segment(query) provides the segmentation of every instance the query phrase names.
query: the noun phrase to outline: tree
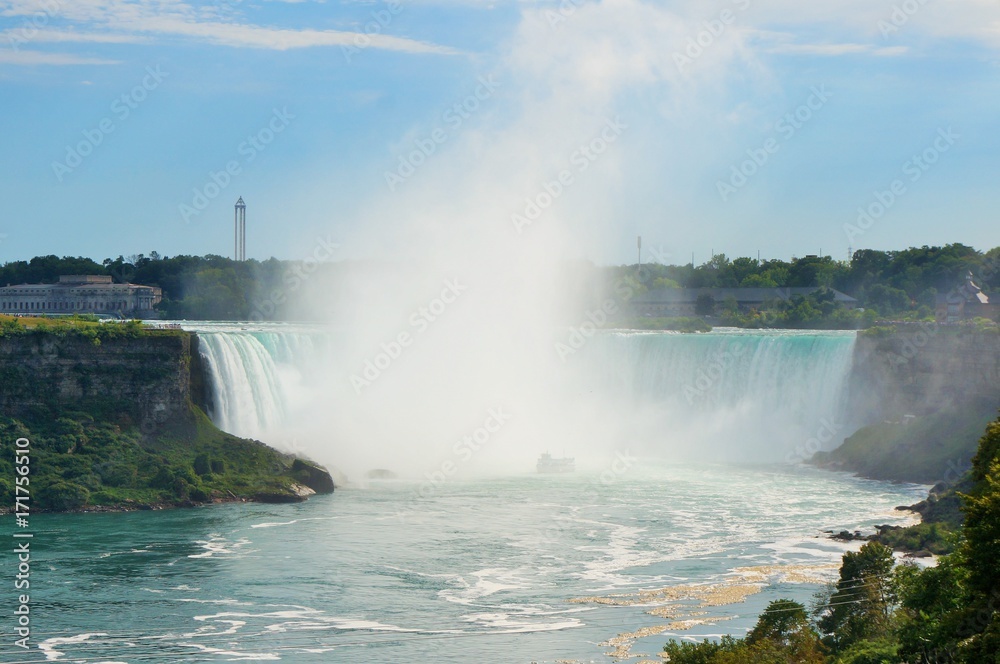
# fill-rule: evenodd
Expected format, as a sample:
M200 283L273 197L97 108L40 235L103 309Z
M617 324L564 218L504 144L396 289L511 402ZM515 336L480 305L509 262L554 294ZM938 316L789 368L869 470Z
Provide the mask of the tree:
M803 605L787 599L780 599L770 603L745 640L739 640L727 635L718 642L704 641L699 644L670 642L663 648L672 664L791 664L821 664L825 659L819 637L810 624L807 612Z
M899 313L908 309L910 305L910 299L906 291L880 283L873 286L869 290L864 300L866 306L875 306L879 311L885 315L889 315Z
M769 275L753 274L746 277L740 284L741 287L748 288L752 287L761 288L773 288L779 286Z
M803 634L813 637L817 636L812 629L805 606L795 601L784 599L780 599L771 602L759 618L757 623L747 636L747 642L752 643L767 640L787 645L798 636Z
M697 296L695 307L695 311L697 315L709 316L714 313L715 301L712 295L708 293L702 293Z
M840 571L840 579L828 603L827 613L819 620L819 626L838 650L842 650L859 641L880 638L889 632L890 620L896 601L896 594L892 584L894 558L891 548L877 542L868 542L857 552L848 552L844 554Z

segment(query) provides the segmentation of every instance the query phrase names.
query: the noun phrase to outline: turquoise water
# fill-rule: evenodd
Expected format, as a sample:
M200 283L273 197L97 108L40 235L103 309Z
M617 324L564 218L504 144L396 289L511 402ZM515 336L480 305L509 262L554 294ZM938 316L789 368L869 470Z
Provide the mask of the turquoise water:
M899 519L892 507L921 499L922 487L884 484L806 468L679 465L653 459L617 459L601 473L551 477L531 475L438 482L382 481L359 485L296 506L235 504L160 512L33 516L32 603L33 649L24 652L3 644L3 661L136 662L284 661L289 662L609 662L607 639L643 628L663 629L663 633L636 640L631 651L655 656L665 639L744 632L764 605L779 596L808 602L819 583L835 577L835 564L846 547L821 537L824 529L862 528ZM750 582L764 584L743 603L703 607L698 592L677 601L655 599L636 605L633 592L697 585L747 589ZM669 624L703 611L693 619L729 619L685 630ZM570 600L590 597L609 599L621 606ZM648 612L668 608L671 619Z

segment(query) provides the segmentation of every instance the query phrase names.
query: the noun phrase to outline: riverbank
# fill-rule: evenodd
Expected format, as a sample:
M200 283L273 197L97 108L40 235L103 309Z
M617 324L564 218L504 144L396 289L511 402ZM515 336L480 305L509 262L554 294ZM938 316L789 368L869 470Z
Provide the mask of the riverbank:
M931 485L927 497L915 504L896 508L917 514L922 522L908 527L880 526L875 534L838 533L833 537L845 540L871 540L878 541L898 551L920 556L947 554L954 550L963 520L960 495L971 490L972 481L969 471L981 440L983 431L996 416L996 409L990 402L981 402L943 409L937 412L920 416L906 416L900 420L881 422L858 430L833 451L816 453L810 464L826 469L851 472L870 479Z

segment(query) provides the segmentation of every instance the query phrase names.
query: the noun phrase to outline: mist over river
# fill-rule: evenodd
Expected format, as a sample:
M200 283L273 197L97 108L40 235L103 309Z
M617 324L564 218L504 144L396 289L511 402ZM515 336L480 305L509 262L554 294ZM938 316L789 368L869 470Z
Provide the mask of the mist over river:
M346 330L287 325L255 325L195 324L209 391L207 408L219 427L325 463L344 479L335 494L292 505L232 504L169 511L35 516L32 555L32 623L40 650L6 652L2 661L129 662L282 661L295 662L607 662L630 653L655 657L666 639L745 633L769 601L785 596L808 604L819 586L836 578L840 557L850 545L831 541L823 531L862 530L906 519L893 508L923 499L927 487L876 482L802 466L804 453L851 433L846 394L855 338L852 333L720 331L701 335L613 333L598 335L576 354L506 382L513 359L494 366L487 379L448 386L449 366L424 364L418 344L383 369L378 382L358 392L349 379L374 345L355 344ZM539 452L577 457L576 473L543 476L533 471ZM389 470L397 479L368 479L371 469Z

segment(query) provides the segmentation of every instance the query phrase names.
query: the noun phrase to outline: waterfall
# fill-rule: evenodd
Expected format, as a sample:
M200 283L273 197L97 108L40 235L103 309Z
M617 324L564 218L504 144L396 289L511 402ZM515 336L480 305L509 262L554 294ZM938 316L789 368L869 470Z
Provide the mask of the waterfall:
M804 460L821 448L833 447L856 429L849 408L848 387L856 336L854 332L752 331L722 330L714 333L693 335L623 333L599 338L588 359L595 364L594 388L628 395L627 411L644 415L649 428L668 437L691 441L710 439L740 441L732 446L717 445L735 459L735 447L744 449L743 459L766 458Z
M773 412L812 413L839 413L844 404L846 382L850 369L855 338L855 333L729 332L708 334L616 334L600 339L590 360L598 364L598 377L627 388L638 399L674 402L696 410L715 410L752 402Z
M631 449L644 453L698 449L725 441L725 454L734 459L787 459L815 438L828 448L852 433L846 396L856 334L840 332L722 330L706 334L676 334L611 332L596 336L566 364L539 368L530 389L512 398L523 398L520 410L532 417L556 422L556 426L536 426L529 436L532 446L558 438L579 442L591 431L608 439L628 440ZM404 393L403 399L373 405L351 391L347 376L361 361L342 356L347 333L263 326L248 329L231 326L196 326L213 396L209 414L219 427L234 434L271 441L284 435L283 428L313 424L331 438L349 435L336 427L344 419L356 418L351 436L364 437L369 425L398 419L403 435L412 435L412 448L419 447L420 426L410 426L399 409L435 402L435 374L422 374L423 385ZM407 378L406 370L393 368L379 388L391 391ZM555 376L539 389L537 377ZM470 367L467 371L483 373L483 368Z
M211 384L213 400L209 407L209 414L217 426L226 431L242 436L257 437L269 429L283 425L286 411L285 396L277 362L294 360L293 346L282 335L226 332L199 333L200 348Z

